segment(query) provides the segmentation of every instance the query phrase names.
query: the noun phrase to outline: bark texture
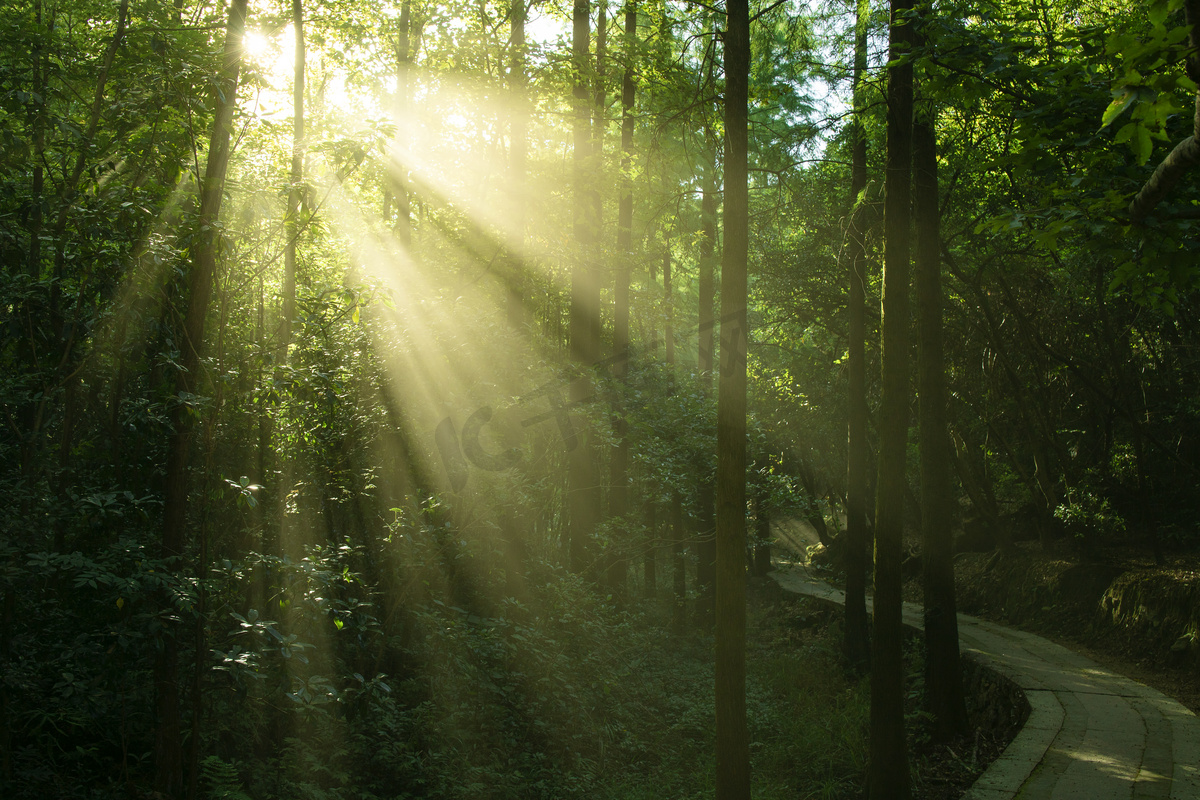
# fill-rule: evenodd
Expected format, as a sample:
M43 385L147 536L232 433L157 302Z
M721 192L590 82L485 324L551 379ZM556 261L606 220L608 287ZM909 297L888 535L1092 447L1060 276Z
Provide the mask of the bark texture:
M716 800L747 800L750 796L750 763L745 701L746 525L746 392L748 216L748 83L750 56L749 13L747 0L728 0L724 58L726 82L725 103L726 162L725 167L724 248L721 281L721 363L718 393L716 512L717 516L715 668L716 726Z
M520 331L530 323L527 308L527 280L524 264L526 183L525 177L528 148L528 108L526 94L526 36L525 29L527 10L524 0L515 0L512 6L510 23L511 55L508 76L510 128L509 189L511 196L510 218L509 270L507 290L507 315L509 324Z
M715 147L708 160L709 167L704 177L701 202L702 234L699 250L698 319L698 346L697 367L701 391L705 397L712 395L715 361L715 327L714 314L716 262L719 258L717 239L717 158ZM716 552L715 527L714 479L708 464L701 464L698 485L699 505L697 519L697 621L701 628L711 630L714 621Z
M410 68L414 56L412 44L414 38L412 30L411 0L402 2L396 51L397 60L395 78L395 103L396 113L401 131L407 123ZM410 246L412 231L408 164L394 162L392 188L396 210L394 229L404 247ZM407 143L407 136L402 136L402 142Z
M911 63L903 60L913 46L912 26L906 21L912 0L893 0L891 7L890 48L887 95L887 137L882 341L881 345L882 383L879 429L880 442L875 531L875 584L873 623L868 794L870 800L907 800L911 796L904 730L903 641L901 614L901 569L906 440L909 419L910 223L913 87Z
M582 373L571 385L569 399L573 405L585 402L591 397L594 387L589 373L599 358L599 286L593 261L596 232L594 199L590 178L592 148L591 137L591 108L588 77L589 73L590 0L576 0L573 9L572 59L574 72L573 158L575 199L574 224L577 252L571 275L570 346L571 357ZM584 436L582 442L569 452L568 475L569 558L571 569L578 573L594 573L592 538L601 510L601 495L597 481L590 436Z
M200 356L214 280L219 242L218 224L230 152L230 136L237 94L248 0L232 0L229 13L219 88L214 94L215 112L208 157L200 195L197 244L187 279L188 297L176 384L177 399L172 412L173 431L169 440L166 472L161 553L165 559L183 555L187 515L188 464L193 431L193 416L182 399L200 390ZM155 790L168 797L180 797L183 787L178 685L178 644L171 630L162 634L162 646L155 658L154 675L156 693Z
M925 638L925 704L935 719L934 735L943 741L967 731L967 718L961 672L953 565L952 507L952 451L948 431L942 327L942 304L939 203L934 114L930 109L914 120L913 137L914 207L917 241L915 280L917 300L918 350L919 438Z
M283 283L283 302L280 343L280 363L285 365L295 314L297 258L297 241L301 228L300 220L303 196L304 165L305 155L305 42L302 0L292 0L292 18L295 41L293 93L293 144L290 171L290 185L285 229L287 235Z
M634 125L633 110L635 98L634 70L635 65L637 16L635 4L631 3L625 9L624 50L624 70L622 80L621 171L621 192L618 209L616 282L614 287L613 338L614 374L620 380L625 380L629 368L630 310L629 306L632 250L633 188L629 172L632 166ZM615 442L610 458L610 516L619 521L622 542L626 539L627 526L624 521L629 512L629 479L628 468L630 451L623 409L618 407L612 421ZM622 554L609 563L609 588L615 592L621 591L625 582L626 560Z
M856 11L856 32L854 82L854 114L851 162L851 210L848 249L849 275L848 397L847 522L845 631L844 654L852 669L863 669L869 661L870 651L869 625L865 603L867 559L868 453L867 430L868 420L865 355L866 218L863 194L867 186L867 146L865 126L861 116L866 112L865 81L867 62L867 24L869 16L869 0L858 0Z

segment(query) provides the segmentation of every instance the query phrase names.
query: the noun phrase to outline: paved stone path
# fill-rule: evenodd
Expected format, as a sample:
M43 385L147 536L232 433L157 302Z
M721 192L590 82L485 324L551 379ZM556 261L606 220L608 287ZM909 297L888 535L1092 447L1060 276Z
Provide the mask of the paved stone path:
M1151 688L1114 673L1091 660L1037 636L961 614L958 619L962 652L1011 679L1024 691L1031 707L1030 717L1013 741L965 795L965 800L1138 800L1145 798L1200 800L1200 720L1182 705ZM799 564L771 574L784 590L844 603L844 593L814 577ZM904 603L904 623L920 630L923 624L920 605Z

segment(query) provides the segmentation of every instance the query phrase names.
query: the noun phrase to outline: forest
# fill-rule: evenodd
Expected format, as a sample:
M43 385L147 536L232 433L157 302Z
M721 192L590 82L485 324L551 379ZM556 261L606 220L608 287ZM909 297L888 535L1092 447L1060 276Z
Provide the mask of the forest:
M977 695L955 621L959 609L1070 637L1085 630L1187 675L1199 698L1200 402L1200 0L172 0L4 0L0 23L0 798L594 800L957 797L983 769ZM845 592L844 611L784 596L771 576L802 563ZM922 636L901 625L902 599L924 603ZM1094 594L1068 599L1069 585L1099 582Z

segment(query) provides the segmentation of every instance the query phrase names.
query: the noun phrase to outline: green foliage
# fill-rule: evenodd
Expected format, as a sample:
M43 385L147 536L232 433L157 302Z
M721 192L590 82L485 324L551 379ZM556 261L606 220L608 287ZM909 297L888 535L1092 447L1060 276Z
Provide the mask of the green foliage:
M250 29L268 45L246 60L206 342L189 342L181 328L197 230L198 195L224 24L219 6L137 4L104 86L98 85L117 3L18 0L0 7L0 501L0 681L6 798L123 796L154 791L157 677L172 658L184 750L195 746L201 797L618 798L707 796L712 782L711 642L666 634L657 598L637 600L642 579L603 589L562 568L569 531L564 467L581 442L592 441L596 475L606 476L618 419L626 424L635 511L596 526L597 557L640 562L656 535L644 510L680 496L686 520L700 518L715 460L716 397L695 366L702 185L723 183L719 19L665 3L639 8L630 165L614 134L626 45L610 18L605 88L591 126L598 147L579 177L569 164L572 71L565 47L566 6L543 9L563 30L528 35L525 96L512 97L507 4L408 3L413 33L407 97L397 96L398 1L306 3L310 49L304 208L291 220L291 82L283 15L257 8ZM1194 182L1183 181L1154 216L1135 229L1123 211L1166 148L1189 134L1195 87L1181 69L1187 38L1176 0L1142 6L979 4L964 0L939 6L914 61L939 134L949 382L955 433L1003 512L1031 505L1086 540L1120 537L1135 501L1189 543L1196 507L1190 472L1200 438L1200 374L1196 371ZM845 82L837 56L850 30L842 10L763 5L753 27L750 493L765 514L808 516L835 510L845 486L847 213L863 211L870 263L878 263L883 112L874 62L862 121L871 142L868 189L848 198L850 140L838 103L819 96ZM759 795L854 797L863 759L864 688L841 680L829 638L803 639L766 611L758 618L748 693ZM606 331L617 267L630 267L633 355L628 372L571 362L571 270L581 257L599 268ZM163 559L162 507L173 417L181 408L193 425L183 553ZM582 195L598 199L603 241L585 254L571 236ZM633 183L634 246L617 253L612 229L626 180ZM285 325L283 251L296 236L296 309ZM510 326L503 311L514 274L521 274L529 324ZM468 474L458 482L435 435L447 419ZM527 162L514 166L513 108L529 111ZM203 357L181 393L177 373L189 346ZM400 188L406 187L412 236L396 235ZM569 387L590 369L595 393L573 404ZM677 363L665 364L660 343L672 323ZM877 350L868 344L868 394L874 398ZM468 450L466 422L491 411ZM868 268L866 294L878 305L878 270ZM673 266L671 304L664 298L663 259Z
M205 758L201 764L201 778L206 785L206 797L210 800L251 800L250 796L244 791L236 769L234 765L226 762L214 755Z
M1194 97L1198 87L1187 75L1168 67L1185 60L1188 26L1182 25L1166 26L1168 16L1182 8L1182 0L1157 0L1148 11L1152 28L1149 35L1137 35L1131 32L1118 31L1109 35L1104 53L1109 56L1121 56L1125 74L1113 81L1112 92L1113 100L1101 116L1101 128L1108 127L1126 111L1131 108L1130 120L1118 130L1114 138L1115 143L1128 143L1139 164L1146 164L1152 151L1152 138L1167 141L1167 123L1170 118L1187 109L1188 103L1180 101Z
M1082 545L1091 545L1125 532L1126 528L1125 520L1114 511L1108 499L1098 496L1092 490L1080 489L1069 492L1064 503L1057 506L1054 511L1054 517L1061 522L1069 535Z

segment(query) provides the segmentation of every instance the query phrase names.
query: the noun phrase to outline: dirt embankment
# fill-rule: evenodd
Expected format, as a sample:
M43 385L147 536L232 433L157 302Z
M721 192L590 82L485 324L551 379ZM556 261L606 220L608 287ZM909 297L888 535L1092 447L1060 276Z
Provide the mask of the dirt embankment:
M959 611L1000 621L1058 640L1133 678L1159 689L1194 711L1200 711L1200 572L1193 569L1195 559L1182 557L1161 568L1118 553L1084 562L1063 554L1043 554L1033 544L1020 546L1013 556L1001 559L990 554L964 553L955 558Z

